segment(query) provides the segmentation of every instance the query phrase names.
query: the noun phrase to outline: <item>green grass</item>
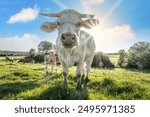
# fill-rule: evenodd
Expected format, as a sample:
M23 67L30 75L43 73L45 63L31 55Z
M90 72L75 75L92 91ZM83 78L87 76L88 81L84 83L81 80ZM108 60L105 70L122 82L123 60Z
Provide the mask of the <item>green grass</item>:
M45 75L44 69L44 65L40 64L20 64L16 62L12 63L10 62L0 61L0 99L21 99L25 100L28 99L47 100L45 99L52 100L56 99L61 100L68 100L72 99L75 100L79 99L90 100L101 100L106 99L110 100L111 99L115 100L122 99L126 100L141 99L150 99L150 70L149 70L142 72L135 69L122 69L118 68L112 69L92 69L91 73L90 74L90 81L87 85L83 85L82 87L82 91L78 91L76 90L76 86L75 67L70 68L69 71L68 85L64 86L63 83L62 71L61 67L56 67L54 73L51 75Z
M111 62L117 67L117 63L119 58L119 55L114 55L108 54L108 56Z
M23 58L26 56L8 56L14 59L18 59ZM5 58L5 56L0 56L0 60L6 59Z

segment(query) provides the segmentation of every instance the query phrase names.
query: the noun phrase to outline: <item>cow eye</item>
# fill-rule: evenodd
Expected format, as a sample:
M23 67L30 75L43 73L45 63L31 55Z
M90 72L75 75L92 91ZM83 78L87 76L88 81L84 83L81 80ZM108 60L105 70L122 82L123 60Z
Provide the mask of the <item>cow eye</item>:
M58 26L59 25L62 24L58 21L56 22Z
M80 27L82 25L80 21L78 24L77 22L77 26Z

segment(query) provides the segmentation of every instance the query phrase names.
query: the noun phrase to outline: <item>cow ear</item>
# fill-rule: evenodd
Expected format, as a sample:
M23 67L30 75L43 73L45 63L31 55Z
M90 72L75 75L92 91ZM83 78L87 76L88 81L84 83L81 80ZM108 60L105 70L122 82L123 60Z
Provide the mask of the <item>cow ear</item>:
M42 24L40 28L42 28L40 29L46 32L51 32L55 29L57 28L57 23L56 22L52 23L48 22L46 22Z
M81 21L82 26L85 28L90 29L100 23L99 22L97 19L89 19Z

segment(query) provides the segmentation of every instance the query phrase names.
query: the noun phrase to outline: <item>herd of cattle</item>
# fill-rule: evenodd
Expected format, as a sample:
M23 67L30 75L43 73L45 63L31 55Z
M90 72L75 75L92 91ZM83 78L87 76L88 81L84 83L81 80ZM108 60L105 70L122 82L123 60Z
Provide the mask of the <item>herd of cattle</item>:
M3 61L9 62L13 62L17 60L19 61L17 62L20 63L34 63L34 62L33 58L29 57L26 57L19 59L20 60L16 59L11 58L13 57L6 56L4 60Z
M57 52L53 50L49 50L51 51L45 52L44 61L46 73L48 73L48 65L51 65L51 74L53 71L53 69L56 64L58 65L59 63L58 57L56 53ZM33 57L29 57L27 56L23 58L19 59L13 59L12 57L6 56L4 60L2 61L11 62L18 61L18 63L24 63L22 64L29 63L34 63L34 61Z
M112 64L109 59L109 57L100 52L96 52L98 53L95 53L92 64L92 67L99 68L109 68L113 65ZM46 52L45 53L43 60L45 61L43 61L45 64L46 73L48 73L48 65L52 65L51 68L51 72L53 72L53 69L55 65L60 65L60 61L59 61L57 52L54 50L50 50ZM37 63L35 62L33 57L29 57L27 56L23 58L17 59L19 58L15 58L8 56L6 56L4 60L3 58L3 61L10 62L18 61L16 62L20 63L24 63L22 64L29 63ZM74 66L78 65L75 62Z

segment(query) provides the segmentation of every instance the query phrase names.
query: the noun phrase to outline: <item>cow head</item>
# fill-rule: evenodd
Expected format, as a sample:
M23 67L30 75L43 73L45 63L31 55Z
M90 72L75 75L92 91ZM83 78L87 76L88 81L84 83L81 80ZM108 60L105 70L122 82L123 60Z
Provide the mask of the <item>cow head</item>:
M58 13L49 13L45 14L41 13L39 14L42 15L50 17L58 17L58 19L54 22L46 22L41 25L41 29L46 32L50 32L57 28L58 30L58 32L57 45L61 46L65 48L73 48L73 47L78 45L79 39L80 28L83 27L89 29L93 27L95 25L99 23L99 21L93 18L95 16L93 15L85 14L81 14L75 11L75 10L68 9Z

